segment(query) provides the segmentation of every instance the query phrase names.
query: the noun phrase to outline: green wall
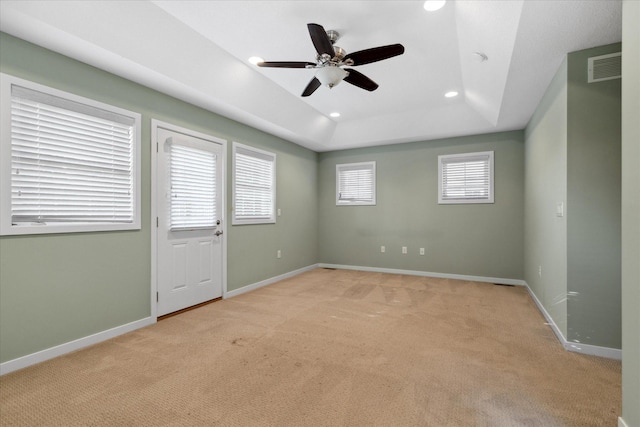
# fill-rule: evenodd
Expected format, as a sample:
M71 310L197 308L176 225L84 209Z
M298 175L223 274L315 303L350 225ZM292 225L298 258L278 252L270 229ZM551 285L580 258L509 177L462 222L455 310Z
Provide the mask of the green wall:
M557 72L525 131L525 280L552 318L567 341L617 349L621 349L621 296L620 256L621 229L620 192L621 108L620 79L587 84L587 57L621 51L620 43L570 53ZM557 216L558 203L564 203L564 216Z
M523 132L517 131L404 144L323 153L319 154L319 256L322 263L350 265L512 279L523 279ZM482 151L495 150L495 204L475 204L441 205L437 203L438 155ZM377 186L377 202L375 206L335 206L335 164L376 160ZM408 247L408 255L401 254L402 245ZM425 248L425 256L419 255L419 248ZM385 254L380 251L382 244L387 248Z
M215 136L271 150L277 154L277 203L283 212L275 225L227 226L228 262L228 291L314 264L317 259L317 157L316 153L155 91L0 32L0 71L39 83L141 113L142 119L142 229L138 231L4 237L0 237L0 363L151 316L150 283L151 256L150 213L151 206L150 147L151 117ZM227 207L231 207L230 170L228 166ZM283 250L283 258L275 262L275 255L277 249Z
M602 125L585 115L594 85L582 87L569 77L571 62L579 60L577 54L561 67L525 132L517 131L317 154L294 144L0 32L0 71L143 114L142 199L142 227L139 231L0 237L0 363L150 316L150 270L151 266L150 203L150 123L153 118L226 139L236 141L277 153L277 205L282 213L276 224L233 226L227 220L227 287L229 291L320 262L323 263L526 280L565 336L591 344L619 348L619 289L611 279L620 256L615 247L616 228L619 240L620 222L615 223L616 184L615 165L620 162ZM470 205L437 205L437 155L488 150L495 150L495 204ZM377 206L335 206L335 164L371 160L377 161ZM596 212L589 209L589 194L581 183L603 176L585 173L586 167L606 159L606 186L599 189ZM597 258L600 263L604 257L609 281L581 277L578 266ZM607 244L591 253L575 246L592 242L595 236ZM227 208L231 207L231 167L227 167ZM567 216L556 217L556 203L565 202ZM577 123L594 121L595 130L584 129ZM593 213L598 214L593 233L591 222ZM567 292L577 292L576 298L566 300ZM613 100L604 115L615 110ZM408 246L409 254L401 254L401 246ZM417 252L422 246L427 250L423 257ZM282 259L276 259L276 250L282 250ZM626 364L627 371L639 368Z
M640 427L640 347L640 186L640 25L640 2L633 0L625 0L623 4L623 21L622 50L623 54L622 87L622 241L622 345L623 352L622 369L622 417L628 427Z
M567 157L567 255L568 324L567 341L613 348L621 348L621 274L620 268L621 234L621 79L592 83L587 83L587 58L621 51L621 44L610 45L575 52L568 54Z
M527 283L563 335L567 336L567 231L566 217L556 216L557 203L566 204L567 194L566 176L567 142L567 63L565 59L556 73L525 131L525 197L524 278Z
M282 211L275 224L243 225L231 226L229 220L227 228L229 236L227 245L228 283L229 291L317 263L317 154L290 143L284 143L278 138L267 135L256 136L257 131L247 127L250 133L236 132L237 137L232 140L276 153L277 207ZM231 219L231 188L229 184L228 197L228 218ZM228 183L231 183L230 150L229 147L228 172ZM281 250L282 258L276 259L277 250Z

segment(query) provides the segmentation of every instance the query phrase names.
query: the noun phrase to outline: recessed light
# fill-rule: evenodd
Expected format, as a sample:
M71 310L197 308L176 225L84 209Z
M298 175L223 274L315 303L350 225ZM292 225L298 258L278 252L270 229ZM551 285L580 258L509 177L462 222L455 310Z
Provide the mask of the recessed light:
M448 98L452 98L458 96L459 93L456 91L450 91L446 93L445 94L444 96Z
M426 0L424 4L424 9L428 11L436 11L440 9L445 5L446 1L447 0Z
M331 114L330 112L330 117L331 117L335 118L340 117L340 113L338 112L332 112Z
M254 57L250 57L248 60L250 63L255 65L261 62L265 62L264 61L263 59L259 57L253 56Z

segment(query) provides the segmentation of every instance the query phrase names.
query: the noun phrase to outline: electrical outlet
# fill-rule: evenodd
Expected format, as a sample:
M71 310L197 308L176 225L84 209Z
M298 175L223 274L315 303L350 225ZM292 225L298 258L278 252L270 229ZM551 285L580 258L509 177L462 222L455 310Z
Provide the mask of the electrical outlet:
M542 274L542 268L540 264L538 267L538 274L540 278Z
M425 255L425 248L420 248L419 250L419 254L421 255Z
M408 247L404 246L402 248L402 254L407 254L407 248Z
M282 256L281 250L277 250L277 257L279 260Z
M281 210L279 207L277 210L277 216L280 217L281 215Z
M381 246L380 251L382 252L380 253L385 253L386 249L385 246Z

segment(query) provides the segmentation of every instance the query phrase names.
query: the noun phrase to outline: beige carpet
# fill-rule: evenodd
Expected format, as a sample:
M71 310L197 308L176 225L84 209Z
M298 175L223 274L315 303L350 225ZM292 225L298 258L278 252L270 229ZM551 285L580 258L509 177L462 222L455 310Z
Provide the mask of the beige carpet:
M523 287L494 286L490 284L388 274L318 269L228 300L216 302L109 341L0 378L0 425L5 426L527 426L616 426L620 408L620 362L564 351Z

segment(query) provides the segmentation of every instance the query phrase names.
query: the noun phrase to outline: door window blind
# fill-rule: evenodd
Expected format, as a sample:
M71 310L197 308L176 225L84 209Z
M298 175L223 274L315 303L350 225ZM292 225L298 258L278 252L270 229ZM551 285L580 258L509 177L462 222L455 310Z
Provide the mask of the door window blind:
M216 154L209 151L194 148L172 143L170 147L170 227L171 231L215 228L217 219L216 204Z
M234 148L234 217L235 223L248 223L275 222L274 212L275 202L275 154L236 144Z
M375 205L375 162L361 162L363 163L341 164L336 166L337 193L336 197L338 205L358 204L361 205Z
M11 224L33 223L132 223L134 219L134 169L135 119L120 114L23 87L12 85L11 94Z
M449 155L439 156L439 203L493 203L493 152L482 152L459 155Z

